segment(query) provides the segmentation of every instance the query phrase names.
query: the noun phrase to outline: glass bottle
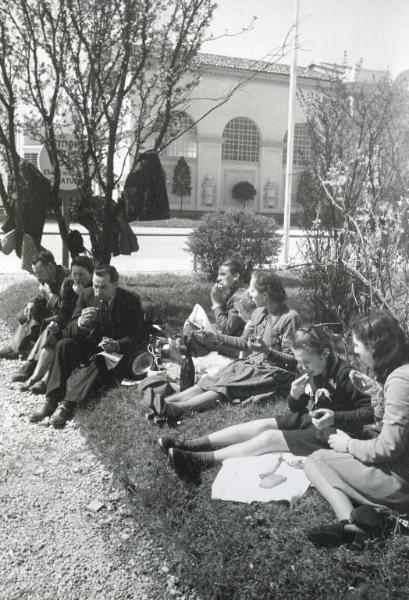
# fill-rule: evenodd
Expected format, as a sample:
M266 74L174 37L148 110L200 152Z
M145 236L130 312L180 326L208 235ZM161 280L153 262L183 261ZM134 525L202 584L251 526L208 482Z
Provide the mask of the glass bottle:
M192 357L191 350L191 343L186 341L186 346L185 355L182 360L180 370L180 392L188 388L193 386L195 382L195 368Z

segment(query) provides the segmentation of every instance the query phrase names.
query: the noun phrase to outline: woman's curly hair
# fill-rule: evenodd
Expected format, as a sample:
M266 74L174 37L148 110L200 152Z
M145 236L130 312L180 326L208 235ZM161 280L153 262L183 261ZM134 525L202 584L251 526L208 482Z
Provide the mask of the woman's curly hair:
M285 303L287 296L282 282L279 276L271 271L265 270L254 270L252 274L252 278L255 288L261 293L266 292L271 299L278 302Z
M377 380L384 383L390 373L395 369L405 363L409 362L409 341L407 335L397 320L389 313L382 311L374 311L369 314L357 317L352 321L350 327L352 332L361 342L372 350L374 363L374 370Z

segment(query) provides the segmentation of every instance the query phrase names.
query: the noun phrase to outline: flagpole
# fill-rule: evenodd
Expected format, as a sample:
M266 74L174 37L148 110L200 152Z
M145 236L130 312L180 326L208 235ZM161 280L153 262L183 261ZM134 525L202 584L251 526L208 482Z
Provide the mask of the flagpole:
M293 169L294 139L294 113L297 82L296 80L297 76L297 58L298 36L299 4L299 0L296 0L295 7L295 27L294 31L292 59L290 71L289 89L288 112L287 143L285 183L284 212L283 239L283 256L284 266L288 266L289 258L289 239L291 215L291 202Z

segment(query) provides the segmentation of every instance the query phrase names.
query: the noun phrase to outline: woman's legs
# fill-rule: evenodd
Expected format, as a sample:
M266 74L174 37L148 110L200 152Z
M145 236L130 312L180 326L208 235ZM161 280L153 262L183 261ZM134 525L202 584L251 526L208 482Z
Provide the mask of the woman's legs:
M307 458L305 466L305 473L317 490L330 505L339 521L349 521L351 513L353 509L353 505L350 499L343 491L336 488L330 484L322 473L317 465L318 460L316 460L314 456ZM353 524L346 524L345 529L353 531L361 531L360 528Z
M228 458L252 456L256 456L271 452L288 452L289 450L287 443L282 432L278 430L267 430L246 441L230 445L226 447L213 452L215 462L219 463Z
M164 412L165 416L176 416L191 411L198 411L216 407L222 398L222 395L216 392L210 391L203 392L199 387L200 393L195 393L187 397L181 397L184 392L167 397L164 401L165 405L165 409ZM174 397L179 394L179 399ZM194 388L191 389L193 393Z
M184 478L196 479L201 470L219 463L228 458L254 456L271 452L285 452L289 450L285 439L282 432L278 430L269 430L262 433L253 438L246 441L228 446L219 450L211 451L198 451L194 452L186 451L177 447L171 447L167 450L170 463L178 475ZM165 444L161 443L162 449L166 448Z
M169 459L172 466L178 474L182 475L191 472L199 471L204 468L210 467L223 461L228 458L252 456L256 456L270 452L288 452L289 450L285 439L282 432L278 430L266 431L247 441L241 443L228 446L219 450L211 451L199 451L193 452L182 449L175 446L169 448ZM161 446L165 449L165 445L162 442Z
M231 426L198 438L183 440L176 440L172 438L160 438L159 443L162 448L166 453L170 447L174 447L190 451L208 451L229 446L236 445L251 440L266 431L277 431L277 425L276 419L272 418L260 419Z
M34 371L30 379L34 382L44 378L48 372L54 355L54 349L48 348L43 348L41 351L38 362Z
M178 402L188 400L203 393L203 390L199 386L195 385L181 392L177 392L171 395L166 398L166 402L169 403Z
M266 431L277 430L277 424L276 419L272 418L260 419L252 421L231 426L221 430L211 433L207 437L212 448L224 447L248 441Z

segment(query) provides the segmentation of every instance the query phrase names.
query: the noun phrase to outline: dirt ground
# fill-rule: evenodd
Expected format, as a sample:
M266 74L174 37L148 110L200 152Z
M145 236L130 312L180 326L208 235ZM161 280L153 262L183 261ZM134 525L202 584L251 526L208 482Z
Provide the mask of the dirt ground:
M9 379L12 372L22 364L18 361L0 360L0 520L0 600L126 600L161 600L167 598L185 598L175 588L160 553L143 530L143 513L138 524L129 509L125 491L116 486L111 475L93 454L73 421L62 431L54 430L47 421L36 425L29 422L29 414L43 398L11 389ZM10 336L3 322L0 326L0 345ZM12 278L2 279L0 289L12 282Z

